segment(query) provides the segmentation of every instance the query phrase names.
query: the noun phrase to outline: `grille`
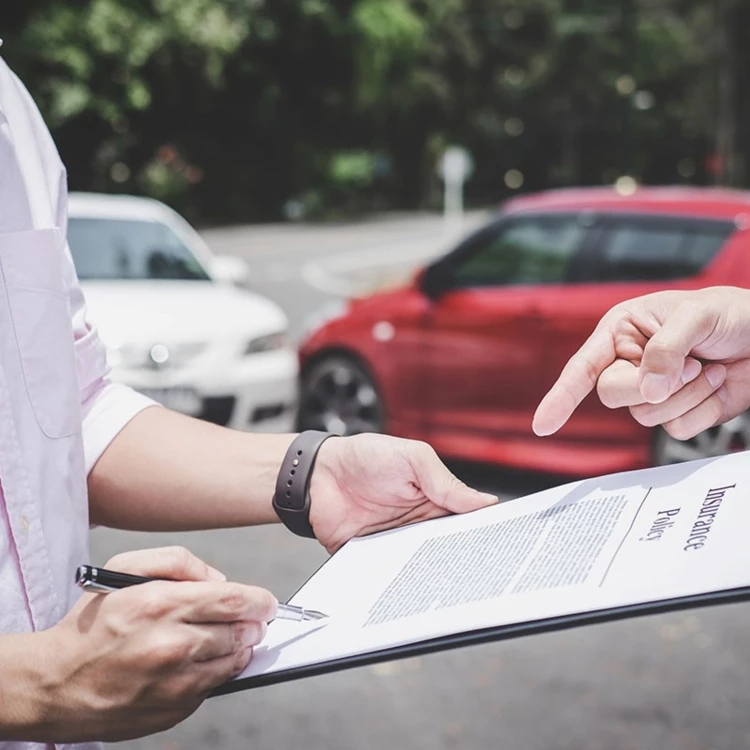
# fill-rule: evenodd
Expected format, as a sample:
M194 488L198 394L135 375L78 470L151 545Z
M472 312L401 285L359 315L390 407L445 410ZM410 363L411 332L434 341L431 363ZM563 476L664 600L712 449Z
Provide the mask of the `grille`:
M284 413L284 403L279 403L258 407L254 410L251 417L251 423L257 423L280 416Z

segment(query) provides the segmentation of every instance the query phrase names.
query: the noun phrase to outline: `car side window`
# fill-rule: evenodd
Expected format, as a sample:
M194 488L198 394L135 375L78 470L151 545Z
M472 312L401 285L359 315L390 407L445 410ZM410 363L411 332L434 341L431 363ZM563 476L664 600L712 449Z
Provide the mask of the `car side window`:
M571 259L581 249L586 230L575 215L563 216L545 216L521 217L499 224L496 232L479 240L477 244L454 269L453 287L500 286L560 283L566 280Z
M619 221L605 234L600 251L598 281L659 281L685 278L696 275L713 259L734 228L731 223L718 222L713 226L671 222L661 226L657 223L640 224L636 221Z

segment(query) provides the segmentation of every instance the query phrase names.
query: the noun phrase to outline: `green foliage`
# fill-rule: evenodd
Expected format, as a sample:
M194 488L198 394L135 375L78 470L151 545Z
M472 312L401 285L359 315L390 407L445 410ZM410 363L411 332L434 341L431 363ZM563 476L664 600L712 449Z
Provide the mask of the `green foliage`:
M524 189L609 181L625 170L651 182L707 181L706 156L713 150L718 66L728 64L717 44L715 2L704 0L506 0L88 0L28 0L16 9L14 33L5 33L4 56L26 82L43 110L67 162L72 188L143 192L155 195L200 219L267 219L303 209L313 212L436 205L441 191L434 165L447 144L463 143L473 152L477 169L469 187L469 201L494 203L509 192L504 175L512 169L524 174ZM748 68L750 8L738 2L732 30L738 71ZM750 104L737 103L738 133L750 140ZM739 141L740 151L750 153L750 143Z
M330 168L330 177L335 184L343 188L369 185L372 181L375 168L375 156L365 151L339 152L332 157Z
M352 24L358 37L357 58L359 81L358 91L360 103L365 107L375 105L384 95L389 71L399 65L409 66L417 59L425 44L428 30L424 19L420 18L405 0L358 0L352 13Z
M42 97L50 124L56 127L87 110L92 110L111 122L132 110L145 110L150 104L149 64L157 57L162 65L169 64L169 50L194 55L213 86L219 85L225 59L236 53L249 32L246 18L233 16L225 5L209 0L155 0L146 13L141 4L122 0L93 0L84 6L50 2L38 11L24 29L16 46L20 53L46 69L47 75L39 78L35 92ZM102 69L110 73L109 86L102 79Z

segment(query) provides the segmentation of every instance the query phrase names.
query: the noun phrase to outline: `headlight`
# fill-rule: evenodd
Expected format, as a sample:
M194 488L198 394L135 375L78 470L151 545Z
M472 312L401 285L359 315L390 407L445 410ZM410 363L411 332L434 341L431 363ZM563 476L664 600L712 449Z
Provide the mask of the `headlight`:
M249 355L276 350L283 348L287 345L287 336L286 332L279 332L255 338L250 341L244 351L244 355Z
M207 342L183 342L166 344L160 342L152 344L137 344L127 343L117 347L110 347L107 351L108 364L113 367L122 367L130 369L150 369L179 368L187 366L204 353L208 346Z

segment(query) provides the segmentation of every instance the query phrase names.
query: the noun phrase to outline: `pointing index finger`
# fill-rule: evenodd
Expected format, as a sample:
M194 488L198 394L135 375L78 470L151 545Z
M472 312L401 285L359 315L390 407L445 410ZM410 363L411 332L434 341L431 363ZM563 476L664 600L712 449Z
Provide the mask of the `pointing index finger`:
M568 362L557 380L540 404L534 416L532 427L535 433L540 436L551 435L563 426L584 398L594 389L601 374L615 360L615 351L613 335L607 327L600 327L594 332Z

